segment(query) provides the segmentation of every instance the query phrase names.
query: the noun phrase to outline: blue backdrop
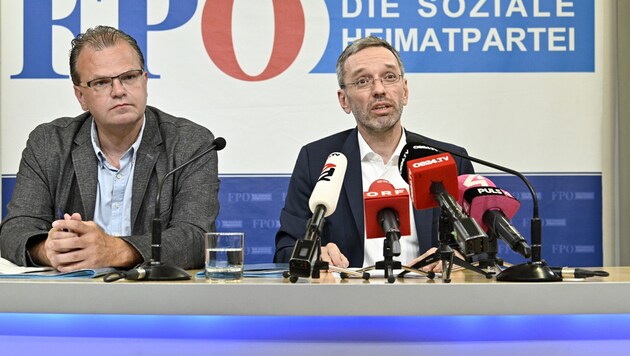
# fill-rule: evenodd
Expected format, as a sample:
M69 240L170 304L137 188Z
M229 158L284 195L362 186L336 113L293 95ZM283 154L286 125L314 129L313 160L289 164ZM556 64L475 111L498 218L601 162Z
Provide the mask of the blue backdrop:
M602 241L602 215L601 176L597 174L563 175L541 175L529 174L528 178L537 191L541 218L543 223L543 258L552 266L601 266L603 262ZM218 231L244 231L246 238L246 263L264 263L272 261L274 250L274 236L279 226L279 214L283 206L289 179L287 175L269 176L221 176L221 186L219 196L221 207L217 222ZM491 175L491 180L498 186L510 192L521 201L521 208L512 220L514 226L529 240L533 203L528 189L518 178L501 175L497 176ZM2 217L6 216L6 207L15 183L15 176L2 178ZM499 256L512 263L520 263L526 261L521 256L511 251L505 243L499 241Z

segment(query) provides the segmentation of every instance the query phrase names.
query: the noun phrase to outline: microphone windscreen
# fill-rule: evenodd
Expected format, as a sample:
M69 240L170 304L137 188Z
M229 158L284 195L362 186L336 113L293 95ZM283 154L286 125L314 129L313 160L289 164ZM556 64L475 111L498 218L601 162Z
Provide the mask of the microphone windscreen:
M412 146L403 159L399 162L405 163L406 169L400 169L401 175L406 172L407 177L406 181L409 183L412 201L415 208L419 210L437 207L438 203L434 196L431 188L435 184L440 184L442 189L452 196L458 196L457 166L452 156L448 153L436 153L436 150L425 146Z
M409 195L406 189L396 189L388 180L380 179L373 182L370 186L368 191L364 193L364 203L365 217L366 235L367 239L374 238L386 237L378 218L378 214L381 210L389 208L397 212L400 224L399 228L401 235L410 235L410 220Z
M225 148L226 144L226 140L222 137L218 137L214 139L213 143L215 146L215 151L219 151Z
M335 212L347 166L347 159L342 153L334 152L329 155L309 200L309 209L314 213L317 206L322 204L326 210L324 216L327 217Z
M407 163L412 160L429 156L434 155L440 153L437 149L423 145L419 143L407 143L403 148L399 156L398 167L399 165L399 172L404 181L409 184Z
M484 230L488 232L488 227L484 222L483 216L486 211L491 210L500 210L509 220L515 215L520 206L520 202L516 199L508 192L499 188L489 179L483 176L474 174L472 175L463 175L458 177L459 186L460 192L458 201L463 208L464 212L477 221Z

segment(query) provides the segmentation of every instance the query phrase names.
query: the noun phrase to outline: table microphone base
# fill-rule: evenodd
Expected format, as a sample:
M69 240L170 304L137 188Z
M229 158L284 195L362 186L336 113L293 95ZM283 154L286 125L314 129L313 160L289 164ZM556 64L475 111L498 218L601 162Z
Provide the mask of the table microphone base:
M545 262L530 262L512 266L499 273L496 277L496 281L523 282L557 282L562 281L562 278L553 273L549 267L547 266Z
M166 281L171 280L190 280L191 276L187 272L181 268L171 265L160 262L147 262L139 268L145 269L146 275L142 280Z

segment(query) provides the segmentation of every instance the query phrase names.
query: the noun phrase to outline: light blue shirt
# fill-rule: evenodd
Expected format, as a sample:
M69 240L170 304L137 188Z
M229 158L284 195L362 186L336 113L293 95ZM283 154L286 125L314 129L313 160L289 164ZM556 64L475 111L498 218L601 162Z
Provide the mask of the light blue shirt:
M143 124L137 139L134 143L123 155L119 160L120 166L120 170L113 166L107 161L105 154L101 150L97 132L97 126L92 118L91 134L93 147L98 159L98 180L94 218L94 222L108 234L116 236L131 236L131 206L133 179L137 151L142 139L145 123L143 117Z

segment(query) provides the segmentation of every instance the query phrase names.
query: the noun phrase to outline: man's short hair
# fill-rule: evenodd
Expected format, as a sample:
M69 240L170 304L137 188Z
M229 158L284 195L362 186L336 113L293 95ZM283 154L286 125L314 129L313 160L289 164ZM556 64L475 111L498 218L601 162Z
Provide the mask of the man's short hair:
M70 71L72 80L75 85L79 85L81 81L77 68L77 63L80 52L87 46L97 50L115 46L120 41L126 41L137 53L142 71L145 68L144 57L135 39L122 31L109 26L97 26L87 30L87 31L76 36L71 43L72 47L70 51Z
M373 36L368 36L356 40L346 47L337 60L336 69L337 77L339 86L342 87L344 83L345 72L345 68L344 68L346 60L352 55L366 48L373 47L384 47L394 54L395 57L401 70L401 75L404 75L404 67L398 51L394 48L386 41L380 38Z

